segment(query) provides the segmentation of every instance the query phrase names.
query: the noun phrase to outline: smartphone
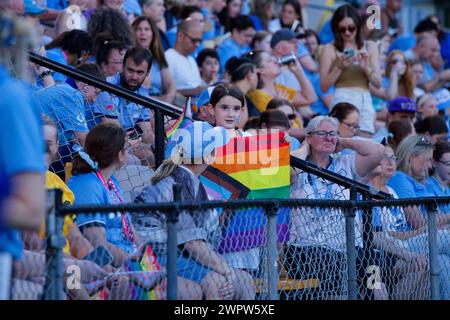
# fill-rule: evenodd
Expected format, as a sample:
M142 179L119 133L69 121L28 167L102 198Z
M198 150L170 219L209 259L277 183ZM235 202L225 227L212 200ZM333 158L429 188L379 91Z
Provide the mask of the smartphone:
M352 48L345 48L343 52L345 57L347 58L351 58L355 56L355 54L356 54L354 49Z
M113 260L113 257L111 253L107 248L103 246L99 246L83 258L85 259L83 260L88 260L93 262L103 267L104 266L111 264Z

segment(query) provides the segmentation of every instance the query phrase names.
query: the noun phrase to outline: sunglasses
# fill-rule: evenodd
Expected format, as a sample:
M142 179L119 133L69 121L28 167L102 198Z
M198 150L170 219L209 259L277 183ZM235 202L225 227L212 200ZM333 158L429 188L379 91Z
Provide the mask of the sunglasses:
M350 33L354 33L356 30L356 26L350 26L348 27L343 27L338 29L338 31L342 34L346 33L348 30Z
M351 130L358 132L360 130L360 126L358 125L350 124L346 122L342 121L341 122L345 125Z
M188 33L183 32L183 34L189 38L191 42L195 43L199 43L203 40L200 38L194 38L187 34Z
M397 64L399 62L404 62L404 60L400 59L394 59L390 62L393 64Z

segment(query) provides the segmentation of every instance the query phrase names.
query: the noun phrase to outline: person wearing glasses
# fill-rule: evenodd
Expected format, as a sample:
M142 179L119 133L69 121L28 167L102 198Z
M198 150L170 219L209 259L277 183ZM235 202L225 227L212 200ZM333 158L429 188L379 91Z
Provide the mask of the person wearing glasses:
M358 109L354 105L344 102L342 102L335 105L328 116L335 118L339 121L339 127L340 137L345 138L352 138L358 134L360 129L359 122L360 117Z
M412 229L407 217L418 208L407 207L403 208L395 207L374 208L373 226L374 230L374 244L377 248L385 251L399 259L391 272L398 280L391 293L393 299L425 299L429 296L428 261L427 225L416 229ZM448 277L450 270L450 257L448 247L448 241L450 234L448 230L438 230L437 239L440 299L450 299L450 281ZM394 174L396 161L401 161L395 155L391 146L386 146L383 158L378 169L379 175L372 179L371 184L378 189L390 194L397 199L399 196L397 191L388 184ZM422 141L420 136L413 136L405 140L403 148L409 146L408 140ZM442 148L440 152L447 152L448 158L442 157L450 160L450 148L447 144L446 149ZM449 167L446 173L450 172ZM398 153L404 154L400 150Z
M292 136L298 139L303 139L305 136L305 132L304 128L300 128L301 124L300 120L292 104L288 100L284 99L280 99L274 98L268 103L267 107L267 111L272 110L278 110L284 113L287 118L289 122L288 133Z
M194 96L198 96L207 86L202 85L202 81L198 65L195 60L191 55L197 48L202 41L203 29L199 22L189 18L182 21L178 28L175 44L173 48L169 49L164 53L168 64L170 73L175 82L177 93L185 97Z
M431 167L433 152L433 146L429 140L423 135L411 135L403 140L397 148L397 171L388 182L388 186L395 190L400 198L432 197L433 194L426 184L428 176L428 171ZM410 207L405 213L406 218L411 230L415 230L426 226L427 222L427 217L425 212L417 207ZM445 226L449 224L450 220L450 215L439 215L436 218L438 226Z
M433 153L432 168L433 166L433 175L427 179L426 184L428 189L432 192L434 196L450 196L450 142L446 142L440 141L435 145L435 149ZM445 213L450 213L450 209L448 206Z
M376 116L369 89L370 84L376 88L381 87L381 73L377 45L370 41L364 42L362 31L362 22L357 10L350 5L343 5L335 11L331 21L332 30L334 35L334 42L325 46L320 57L320 86L323 92L325 92L334 85L336 89L329 107L331 107L340 102L348 102L356 106L360 112L361 136L370 137L375 133L375 124Z
M327 209L319 210L302 208L301 210L292 210L291 217L290 242L287 249L287 256L285 265L292 278L305 279L304 277L316 277L320 279L320 287L326 299L345 295L344 267L346 254L345 223L344 215L339 210ZM381 144L371 140L361 140L339 137L339 123L337 119L325 116L317 116L310 121L306 128L306 138L300 150L299 157L308 161L322 169L326 169L351 179L357 179L365 176L378 166L383 156L384 148ZM298 171L291 183L291 198L302 199L321 199L338 200L349 199L349 192L334 184L303 171ZM332 155L344 148L352 149L356 152L336 158ZM355 230L358 248L362 247L360 227L357 222ZM358 259L357 266L359 271L364 269L363 259Z

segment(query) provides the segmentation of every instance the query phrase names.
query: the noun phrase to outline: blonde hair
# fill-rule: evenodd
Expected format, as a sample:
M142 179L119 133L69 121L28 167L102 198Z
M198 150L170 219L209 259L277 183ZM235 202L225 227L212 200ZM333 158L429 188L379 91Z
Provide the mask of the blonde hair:
M402 140L402 141L398 146L396 150L397 162L397 170L403 172L418 181L428 177L428 170L425 169L424 176L418 177L413 176L411 168L410 159L412 156L430 153L431 155L433 151L433 147L431 143L427 143L424 141L429 141L422 135L411 135Z
M182 163L183 149L180 147L175 147L174 151L168 159L164 160L162 164L160 166L155 172L151 179L152 186L153 185L155 185L162 180L167 177L171 175L174 170Z

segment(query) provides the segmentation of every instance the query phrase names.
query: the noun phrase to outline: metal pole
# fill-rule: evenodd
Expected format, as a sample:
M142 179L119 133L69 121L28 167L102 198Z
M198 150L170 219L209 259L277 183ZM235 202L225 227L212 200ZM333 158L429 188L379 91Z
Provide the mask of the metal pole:
M363 243L363 257L364 261L367 261L368 266L371 256L373 239L372 228L372 208L365 208L363 211L363 233L362 237ZM374 300L374 294L373 289L366 287L365 292L364 300ZM367 195L363 195L363 200L368 200Z
M167 279L168 283L167 290L167 300L177 300L177 269L176 265L177 257L177 237L176 224L178 220L178 213L175 209L167 212L168 217L167 222L168 231L167 250ZM173 187L174 203L179 203L181 200L181 185L175 184Z
M155 123L155 164L157 169L160 166L164 159L164 139L165 135L164 128L164 118L163 113L158 109L154 109Z
M62 205L62 191L57 188L56 193L55 227L55 239L53 239L53 245L55 252L54 258L55 268L55 300L64 300L64 277L65 269L64 271L63 253L63 249L65 245L65 240L63 234L64 215L60 213L60 209Z
M268 214L267 237L268 237L267 244L267 249L268 254L267 258L268 266L268 294L270 300L279 300L277 284L278 282L278 261L277 238L277 233L276 226L278 210L278 207L273 207L269 209Z
M345 216L346 238L347 259L348 287L348 300L356 300L358 291L357 284L356 259L355 233L354 225L354 221L356 214L356 212L353 205L352 207L345 210ZM357 197L356 191L350 189L350 200L355 201Z
M439 271L437 264L437 231L438 233L436 221L437 209L436 204L427 206L428 216L428 233L429 255L429 267L430 271L431 293L431 300L439 300Z

